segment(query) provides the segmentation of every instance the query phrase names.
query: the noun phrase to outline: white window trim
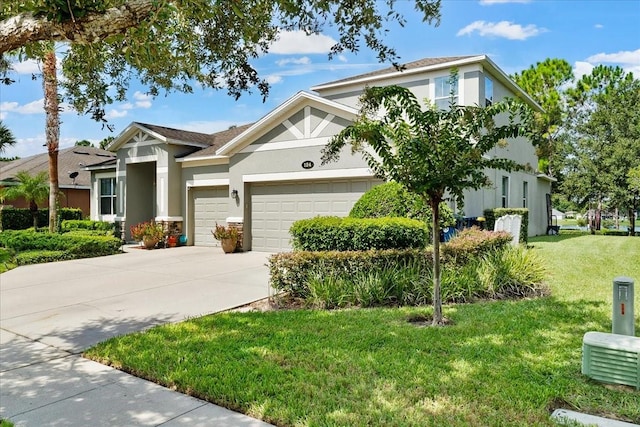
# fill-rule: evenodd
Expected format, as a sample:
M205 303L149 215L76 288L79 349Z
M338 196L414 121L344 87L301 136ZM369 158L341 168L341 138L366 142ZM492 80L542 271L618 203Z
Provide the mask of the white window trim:
M111 217L115 217L116 213L115 211L105 214L102 213L102 199L109 197L112 201L111 207L117 211L117 205L113 207L113 200L114 198L117 204L118 197L117 192L117 180L115 176L106 176L102 177L98 177L97 179L98 195L97 193L98 201L98 210L97 214L102 218ZM112 180L113 184L112 188L113 194L105 195L103 197L102 190L101 181L107 179Z

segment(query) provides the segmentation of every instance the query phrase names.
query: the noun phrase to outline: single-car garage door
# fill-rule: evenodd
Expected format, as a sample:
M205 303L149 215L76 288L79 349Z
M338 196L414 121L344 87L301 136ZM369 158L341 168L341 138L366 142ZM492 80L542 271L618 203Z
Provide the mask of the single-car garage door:
M251 188L251 216L252 250L259 251L277 252L291 250L289 228L294 221L320 215L347 216L353 205L361 196L365 192L379 181L371 179L351 180L312 181L277 183L253 184Z
M194 245L199 246L219 246L219 242L214 239L211 233L215 228L216 222L224 224L228 215L228 208L229 198L228 187L222 187L203 189L197 189L193 190L194 221Z

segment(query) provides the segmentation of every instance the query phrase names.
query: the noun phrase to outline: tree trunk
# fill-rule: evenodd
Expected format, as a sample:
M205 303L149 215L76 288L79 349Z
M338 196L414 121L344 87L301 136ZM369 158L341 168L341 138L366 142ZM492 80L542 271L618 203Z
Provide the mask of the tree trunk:
M628 212L629 220L629 236L635 236L635 224L636 226L635 214L637 207L635 200L634 201L632 208L628 210L630 211Z
M29 208L32 215L33 224L34 228L34 231L37 231L38 227L38 207L35 201L31 200L29 204Z
M46 53L44 58L43 65L44 106L46 117L46 144L48 153L49 165L50 193L49 191L49 231L53 233L56 229L57 211L57 200L59 191L58 170L59 126L59 116L58 93L56 69L56 56L52 45L51 50Z
M433 326L439 326L444 324L442 309L441 284L440 263L440 239L439 216L439 207L440 201L436 200L430 199L430 204L432 211L432 233L433 255L433 302L434 306L433 323L432 321Z

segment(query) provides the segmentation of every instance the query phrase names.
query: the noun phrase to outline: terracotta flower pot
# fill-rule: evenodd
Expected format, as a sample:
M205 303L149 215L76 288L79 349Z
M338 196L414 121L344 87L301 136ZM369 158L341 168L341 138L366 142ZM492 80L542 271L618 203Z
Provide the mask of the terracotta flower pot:
M144 236L143 239L143 243L146 249L152 249L157 245L158 241L159 240L148 236Z
M237 239L234 239L229 238L225 239L221 239L221 245L224 252L225 253L230 253L234 252L236 247L237 241Z

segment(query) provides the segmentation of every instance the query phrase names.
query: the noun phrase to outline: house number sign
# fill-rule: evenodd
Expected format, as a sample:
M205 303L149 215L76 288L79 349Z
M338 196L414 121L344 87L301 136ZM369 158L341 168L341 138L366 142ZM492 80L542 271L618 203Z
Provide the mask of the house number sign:
M302 168L306 169L310 169L314 167L314 163L312 161L308 160L302 163Z

